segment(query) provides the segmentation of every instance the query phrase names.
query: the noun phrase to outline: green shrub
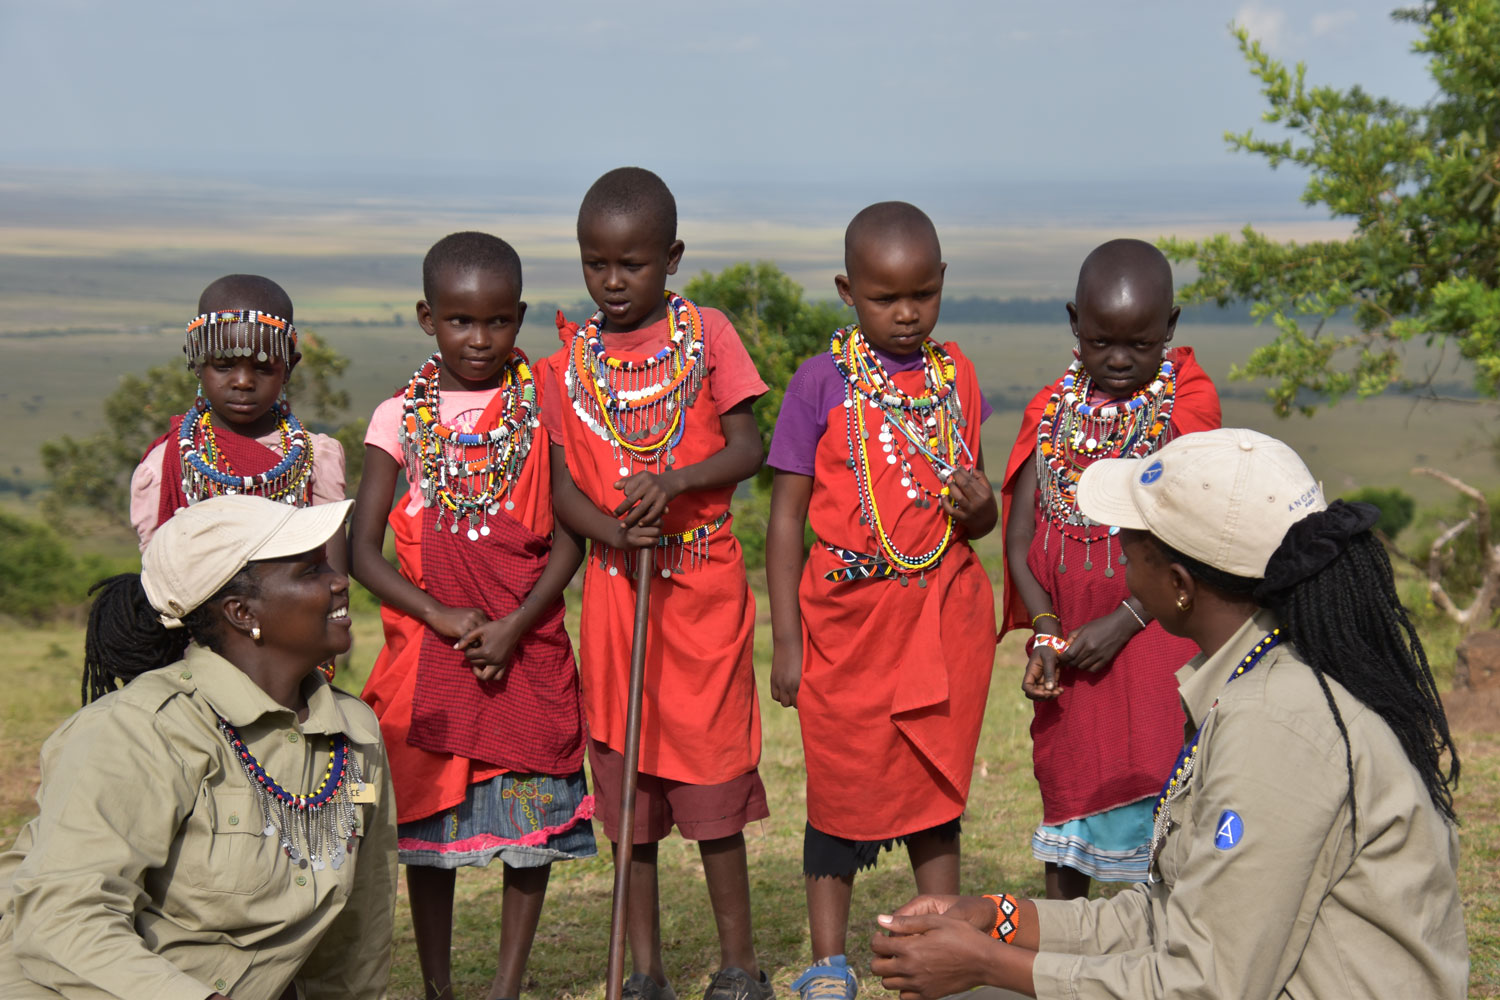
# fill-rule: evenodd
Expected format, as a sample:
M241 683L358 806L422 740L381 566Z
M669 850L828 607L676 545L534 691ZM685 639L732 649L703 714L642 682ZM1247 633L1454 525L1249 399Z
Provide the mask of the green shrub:
M1368 503L1380 509L1380 517L1374 527L1393 540L1411 523L1415 515L1415 501L1413 497L1399 488L1364 487L1343 497L1346 501Z

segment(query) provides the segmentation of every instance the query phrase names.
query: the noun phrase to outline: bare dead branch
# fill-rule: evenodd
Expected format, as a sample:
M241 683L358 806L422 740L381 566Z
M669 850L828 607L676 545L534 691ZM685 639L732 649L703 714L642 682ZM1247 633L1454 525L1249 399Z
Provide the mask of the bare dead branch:
M1412 470L1412 475L1425 475L1436 479L1471 498L1474 502L1477 516L1476 530L1477 540L1484 555L1486 576L1500 572L1497 566L1497 556L1491 545L1490 536L1490 512L1488 502L1482 491L1442 471L1428 467L1419 467Z
M1470 512L1469 516L1441 533L1432 543L1426 568L1429 593L1435 605L1461 625L1466 625L1470 609L1460 609L1447 592L1442 582L1443 564L1442 556L1447 545L1476 521L1477 512Z

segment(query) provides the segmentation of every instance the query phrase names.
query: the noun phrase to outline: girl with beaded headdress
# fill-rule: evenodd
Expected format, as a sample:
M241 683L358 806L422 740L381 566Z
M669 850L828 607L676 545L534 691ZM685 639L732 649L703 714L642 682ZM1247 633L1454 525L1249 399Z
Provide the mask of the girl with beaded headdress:
M199 378L199 395L187 413L172 418L168 431L152 443L131 478L129 513L143 550L158 527L176 511L214 495L255 494L297 506L344 500L345 474L343 447L333 438L309 431L295 418L284 391L299 357L292 301L278 283L258 275L232 274L213 281L200 295L197 317L187 326L184 350L187 365ZM333 539L331 557L337 567L345 564L343 536Z
M776 470L766 550L773 637L772 696L798 712L806 767L806 821L802 866L811 927L811 965L791 984L805 1000L853 1000L857 987L845 944L855 876L897 843L905 845L919 892L950 893L959 885L960 831L994 659L992 586L969 541L993 531L999 516L983 465L979 428L990 413L973 364L955 343L930 339L939 318L945 266L936 229L925 213L905 202L883 202L862 209L845 231L845 274L834 283L859 322L831 334L829 349L800 364L784 396L767 462ZM804 552L804 523L817 538Z
M1215 388L1187 347L1170 347L1179 311L1173 304L1171 268L1159 251L1143 241L1123 239L1104 243L1085 259L1068 313L1077 344L1074 361L1059 379L1040 390L1028 405L1008 463L1002 493L1007 570L1002 630L1031 627L1023 691L1036 702L1032 726L1034 767L1043 798L1043 818L1032 840L1033 855L1044 862L1049 898L1086 896L1090 879L1137 882L1146 872L1152 798L1180 743L1183 722L1173 671L1196 652L1189 641L1166 634L1127 591L1119 541L1108 528L1089 521L1076 508L1077 483L1083 469L1101 458L1143 458L1177 435L1219 427L1221 410Z
M419 961L428 998L452 996L450 952L456 870L500 860L505 868L497 971L488 996L517 998L554 861L594 856L593 802L583 777L584 724L574 656L564 625L563 589L581 562L581 547L553 518L548 437L537 421L543 390L528 359L514 344L525 314L520 260L511 245L490 234L463 231L437 241L423 261L423 300L417 304L417 320L437 348L399 392L376 407L366 432L366 460L350 535L355 577L381 600L385 641L362 695L379 716L395 784L400 858L406 870ZM399 569L382 556L387 528L394 539Z

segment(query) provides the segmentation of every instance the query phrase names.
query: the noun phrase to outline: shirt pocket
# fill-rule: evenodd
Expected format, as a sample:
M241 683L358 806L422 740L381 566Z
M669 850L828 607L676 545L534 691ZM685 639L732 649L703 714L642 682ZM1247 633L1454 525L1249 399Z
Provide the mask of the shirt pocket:
M182 877L197 888L219 892L249 894L262 891L271 879L281 853L279 837L263 835L266 823L259 798L252 790L218 788L201 792L194 814L188 821L195 841L192 849L183 851Z

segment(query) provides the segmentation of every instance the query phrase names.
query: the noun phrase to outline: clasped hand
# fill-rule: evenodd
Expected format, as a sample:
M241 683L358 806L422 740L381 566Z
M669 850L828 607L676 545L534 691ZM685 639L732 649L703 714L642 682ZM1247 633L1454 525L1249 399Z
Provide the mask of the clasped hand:
M881 916L877 923L889 933L875 935L870 944L875 955L870 967L888 990L897 991L904 1000L931 1000L959 993L984 983L984 971L997 942L987 934L995 922L995 903L980 897L936 895L918 896L889 916Z
M491 681L499 678L510 665L515 646L524 632L516 612L493 621L477 608L445 608L429 616L427 623L438 634L454 641L453 648L464 653L476 678L481 681Z
M682 492L676 474L670 470L662 473L637 472L615 482L614 487L624 493L624 498L612 513L619 521L613 546L622 549L638 549L655 545L661 534L660 520L669 502Z
M1057 666L1064 664L1089 672L1097 672L1107 667L1124 646L1140 629L1139 621L1122 607L1094 620L1073 631L1067 638L1067 648L1060 653L1048 646L1037 644L1032 650L1022 680L1022 692L1031 700L1051 700L1061 695L1061 686L1057 678Z

